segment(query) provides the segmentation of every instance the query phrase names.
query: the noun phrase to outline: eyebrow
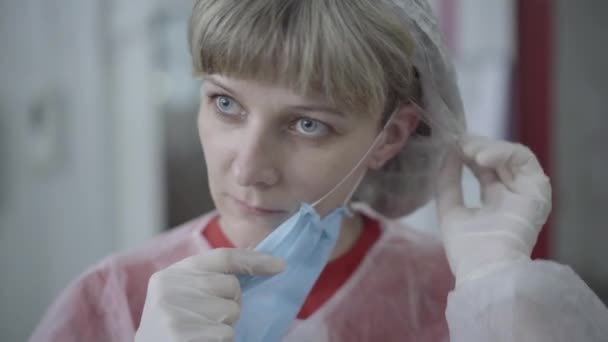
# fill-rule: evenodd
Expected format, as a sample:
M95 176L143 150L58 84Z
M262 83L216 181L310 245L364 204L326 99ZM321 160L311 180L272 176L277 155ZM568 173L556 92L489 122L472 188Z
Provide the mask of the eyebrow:
M341 117L347 116L344 113L331 106L327 105L319 104L321 105L295 105L286 107L290 110L305 112L321 112L335 115ZM238 95L238 92L234 91L229 87L223 84L212 76L208 75L202 77L201 81L211 83L216 86L223 89L228 92L233 94Z
M233 94L238 95L238 92L236 92L229 87L225 85L224 85L213 77L214 76L203 76L202 79L203 82L208 82L213 84L218 87L223 89L228 92Z

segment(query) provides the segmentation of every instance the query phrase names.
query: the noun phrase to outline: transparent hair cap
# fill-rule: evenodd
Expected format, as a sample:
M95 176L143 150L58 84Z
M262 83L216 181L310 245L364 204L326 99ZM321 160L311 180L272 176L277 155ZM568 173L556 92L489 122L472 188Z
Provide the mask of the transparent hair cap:
M434 193L436 181L447 152L456 146L466 129L464 110L453 65L442 37L435 17L427 0L381 0L388 6L402 19L410 34L414 44L413 66L418 70L422 93L422 104L420 108L421 120L432 130L429 135L412 135L401 152L381 169L376 171L372 170L368 172L356 193L355 198L369 204L373 209L386 216L393 218L405 216L428 202Z

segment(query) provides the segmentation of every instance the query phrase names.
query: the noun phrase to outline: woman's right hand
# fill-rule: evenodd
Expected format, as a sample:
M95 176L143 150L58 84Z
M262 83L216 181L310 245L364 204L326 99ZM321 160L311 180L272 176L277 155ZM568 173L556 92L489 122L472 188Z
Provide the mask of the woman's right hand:
M147 294L139 328L136 333L135 341L233 341L233 325L239 318L241 289L236 274L266 276L282 272L285 266L281 259L250 250L238 249L215 249L208 252L184 259L152 275L148 284Z

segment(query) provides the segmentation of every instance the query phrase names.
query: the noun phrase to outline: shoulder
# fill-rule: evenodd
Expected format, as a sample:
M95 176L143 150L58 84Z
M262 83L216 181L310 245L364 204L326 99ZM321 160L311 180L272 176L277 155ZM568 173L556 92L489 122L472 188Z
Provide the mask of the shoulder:
M367 286L373 286L372 282L385 288L392 288L397 296L401 296L406 291L415 292L419 295L425 295L437 301L446 302L448 293L454 288L454 279L448 263L443 244L439 236L413 228L400 220L393 220L387 219L369 210L363 210L364 214L371 217L379 222L382 228L382 235L368 254L361 265L358 276L362 284L371 283Z
M135 248L108 256L88 271L83 279L92 278L97 278L105 283L112 281L123 287L127 287L142 283L147 283L148 278L155 272L183 259L198 253L208 248L207 244L201 234L206 225L215 214L210 213L188 221L156 236Z
M210 213L189 221L164 233L158 235L149 241L138 247L128 251L111 255L92 268L83 279L86 283L94 283L99 282L106 286L104 292L122 296L128 307L134 320L138 323L145 299L148 281L152 274L179 261L208 249L207 245L201 233L214 213Z
M100 340L99 337L106 337L110 340L121 339L130 339L131 334L139 323L145 299L148 281L153 273L182 259L195 254L207 248L204 241L197 232L201 231L214 213L210 213L190 221L157 236L135 249L109 256L87 270L69 285L59 296L49 308L32 336L31 341L88 340Z
M197 253L208 248L207 244L201 233L209 222L216 214L214 211L191 220L158 235L139 246L130 250L112 255L102 261L97 267L106 267L113 268L117 266L123 267L136 267L144 265L159 269L167 266L184 258Z
M381 258L385 261L389 262L394 259L396 262L403 263L404 259L419 262L447 265L447 260L442 242L439 236L436 234L411 227L402 220L389 219L372 210L370 207L363 204L357 204L356 210L378 222L382 229L382 236L370 254L375 258Z
M334 302L328 309L327 319L331 328L329 334L339 340L443 340L447 335L447 326L445 315L448 294L454 288L454 280L447 261L441 240L437 236L414 229L400 222L373 217L381 222L382 235L368 253L356 272L342 290Z
M367 262L375 266L368 268L369 272L380 273L390 273L399 278L426 291L433 291L437 294L441 293L445 295L453 288L454 281L441 239L433 234L415 229L402 222L385 220L381 223L383 228L382 236L369 254Z

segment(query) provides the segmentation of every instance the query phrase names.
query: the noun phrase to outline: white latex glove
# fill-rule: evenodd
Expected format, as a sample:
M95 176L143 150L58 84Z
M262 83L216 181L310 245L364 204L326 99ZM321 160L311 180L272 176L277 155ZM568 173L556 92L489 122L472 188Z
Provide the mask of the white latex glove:
M239 314L240 286L235 274L262 275L271 275L281 272L285 266L281 259L250 250L236 249L215 249L208 252L188 258L174 264L169 267L154 274L149 281L147 294L140 325L135 337L137 342L164 341L233 341L233 324L237 321Z
M460 148L448 155L439 179L437 203L439 222L449 263L456 280L457 285L466 280L481 277L515 261L529 259L539 233L551 210L551 186L537 159L530 149L522 145L475 136L464 136ZM464 204L462 190L462 163L467 165L479 180L481 188L481 208L467 208Z

